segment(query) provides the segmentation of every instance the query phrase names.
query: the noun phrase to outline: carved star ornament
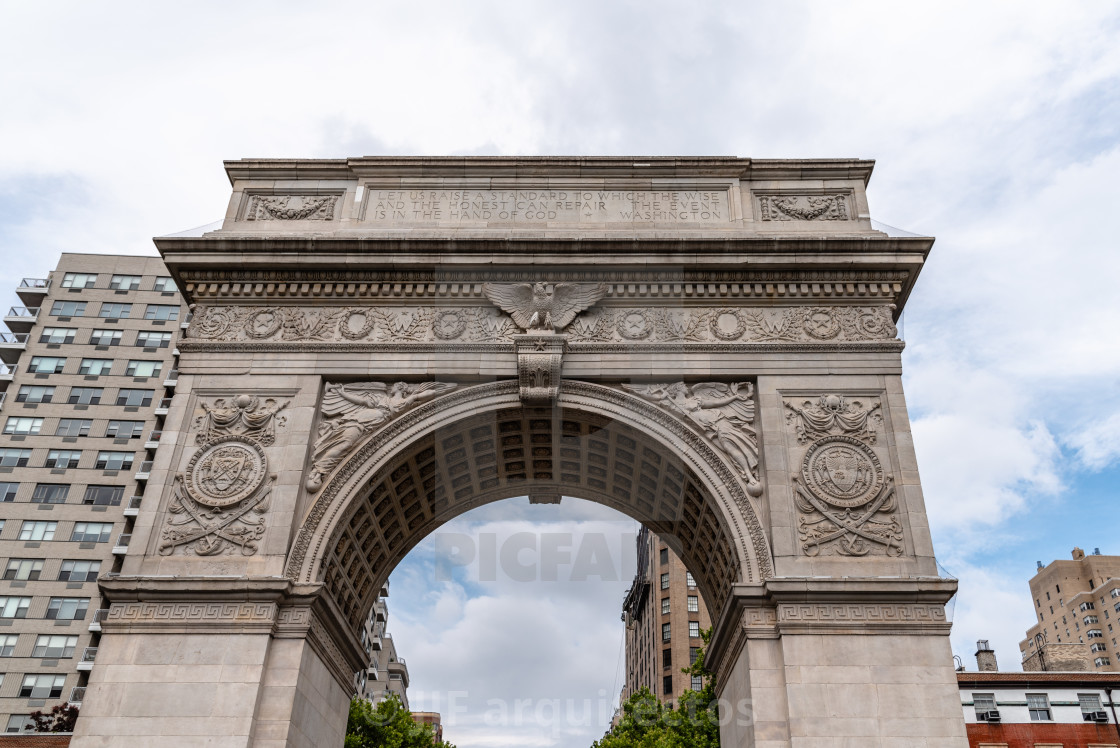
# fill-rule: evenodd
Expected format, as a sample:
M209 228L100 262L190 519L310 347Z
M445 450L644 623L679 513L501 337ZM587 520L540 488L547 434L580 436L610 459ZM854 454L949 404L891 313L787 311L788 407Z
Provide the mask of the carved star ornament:
M605 284L583 284L565 283L549 284L539 282L531 284L484 284L482 291L489 300L511 316L515 323L525 330L549 330L557 333L572 322L579 313L591 307L607 294L609 287Z

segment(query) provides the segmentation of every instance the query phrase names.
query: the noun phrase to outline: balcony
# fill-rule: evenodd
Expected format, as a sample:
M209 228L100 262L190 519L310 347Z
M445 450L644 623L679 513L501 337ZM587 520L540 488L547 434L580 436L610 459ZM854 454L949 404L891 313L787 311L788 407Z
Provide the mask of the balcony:
M185 330L188 328L194 313L188 312L182 320L180 325L181 329Z
M18 367L13 364L11 365L0 362L0 387L4 387L7 383L12 381Z
M141 496L131 496L124 508L123 515L127 517L134 517L138 515L143 497Z
M89 632L102 632L101 623L108 617L109 609L96 609L88 628Z
M68 702L71 705L80 707L86 691L86 687L82 686L77 686L72 689Z
M5 392L0 392L0 410L2 410L4 402L5 402L7 394L6 390Z
M12 306L4 317L4 321L10 330L14 332L25 333L29 332L35 323L40 310L37 306L32 308L21 306Z
M385 623L387 620L387 604L383 601L379 600L374 606L374 620L378 622Z
M129 533L119 534L111 552L115 555L125 555L127 552L129 544L131 540L131 534Z
M97 654L98 648L94 647L86 647L83 652L76 666L77 670L82 671L87 671L92 670Z
M135 475L135 480L140 481L146 481L150 478L150 474L153 464L153 460L147 460L140 463L139 467Z
M16 293L25 304L36 305L44 298L50 286L50 279L28 278L23 278L16 290Z
M158 448L163 432L160 430L155 430L150 433L145 444L145 449L154 449Z
M179 373L177 369L171 369L167 374L163 385L168 388L174 388L177 384L178 377Z
M0 361L7 363L15 363L26 348L29 335L28 333L22 333L0 332Z
M387 668L390 679L399 678L407 689L409 682L409 676L406 662L404 658L398 658L394 661L387 662Z
M154 410L155 415L167 415L170 407L172 398L170 397L165 397L158 402Z

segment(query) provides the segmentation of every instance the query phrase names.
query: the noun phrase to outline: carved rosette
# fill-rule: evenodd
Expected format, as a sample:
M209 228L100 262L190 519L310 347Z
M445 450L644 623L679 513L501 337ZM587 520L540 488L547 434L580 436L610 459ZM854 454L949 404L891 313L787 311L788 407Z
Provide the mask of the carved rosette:
M173 493L157 550L162 556L178 552L207 556L237 552L246 555L256 554L266 529L265 518L275 477L268 472L268 461L263 448L274 443L276 426L285 424L284 417L277 414L289 404L274 399L242 394L231 398L219 398L201 402L202 414L195 418L196 442L200 445L191 458L185 472L175 476L172 488Z
M517 347L518 377L521 401L526 404L552 404L559 396L561 372L566 336L553 334L515 336L515 343Z
M800 538L803 552L808 556L829 555L856 556L879 555L900 556L903 550L903 531L898 519L893 479L884 469L872 446L876 440L876 430L881 421L880 403L863 398L848 399L836 393L799 403L783 402L788 411L787 422L793 427L799 444L807 444L799 472L793 476Z

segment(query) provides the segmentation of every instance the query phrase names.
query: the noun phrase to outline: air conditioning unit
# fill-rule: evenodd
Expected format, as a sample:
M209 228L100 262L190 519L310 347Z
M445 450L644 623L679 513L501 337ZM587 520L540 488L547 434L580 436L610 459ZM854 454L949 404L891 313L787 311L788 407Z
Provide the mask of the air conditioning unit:
M1001 717L999 710L991 710L986 713L986 721L991 722L1001 722Z
M1105 711L1097 711L1093 713L1093 718L1095 722L1108 723L1108 713Z

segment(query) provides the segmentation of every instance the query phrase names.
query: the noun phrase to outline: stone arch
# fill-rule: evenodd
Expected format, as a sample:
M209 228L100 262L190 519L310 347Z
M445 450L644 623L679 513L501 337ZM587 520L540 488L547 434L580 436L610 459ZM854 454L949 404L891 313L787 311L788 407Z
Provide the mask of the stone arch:
M684 423L641 399L612 388L584 382L565 381L556 408L523 406L516 382L506 381L462 388L409 411L372 436L329 476L298 532L288 562L288 574L296 583L321 583L348 623L360 623L392 569L423 537L465 511L495 500L536 492L555 492L603 503L638 519L659 533L676 537L681 554L715 612L721 609L735 583L760 581L772 575L770 549L756 514L739 479L718 453Z

